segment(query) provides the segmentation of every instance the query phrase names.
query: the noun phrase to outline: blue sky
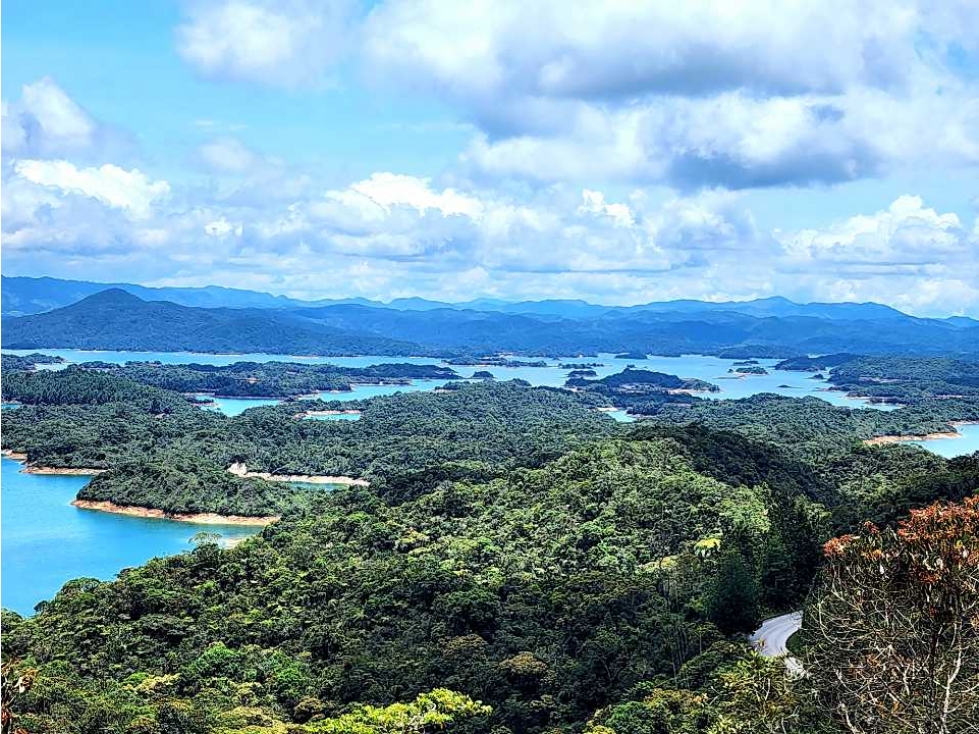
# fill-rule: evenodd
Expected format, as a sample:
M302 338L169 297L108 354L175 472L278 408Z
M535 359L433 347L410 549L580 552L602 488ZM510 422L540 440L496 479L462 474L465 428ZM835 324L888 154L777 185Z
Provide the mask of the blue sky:
M252 0L38 3L10 0L3 4L3 273L179 285L221 284L307 297L420 295L439 299L577 297L622 304L673 298L739 299L779 294L799 300L877 300L920 314L979 313L979 10L969 0L829 0L823 3L749 2L507 2Z

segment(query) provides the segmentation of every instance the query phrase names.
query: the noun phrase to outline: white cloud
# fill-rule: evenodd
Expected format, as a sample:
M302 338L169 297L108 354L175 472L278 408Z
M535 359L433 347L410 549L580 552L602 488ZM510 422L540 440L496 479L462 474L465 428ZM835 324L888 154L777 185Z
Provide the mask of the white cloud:
M696 0L684 3L583 0L572 11L556 0L528 4L505 0L447 4L433 0L389 0L373 8L365 27L365 57L374 79L433 94L459 107L481 130L463 157L472 175L552 181L664 182L685 189L715 186L737 188L838 182L879 175L896 166L941 162L951 166L979 164L979 91L974 80L947 61L950 50L963 48L962 31L953 21L975 17L966 0L832 0L822 3L762 1L743 3Z
M477 0L465 3L446 3L435 0L388 0L374 8L366 24L366 56L378 74L395 74L401 82L422 87L435 85L452 95L478 104L504 95L563 98L614 98L647 93L697 95L744 88L764 94L835 93L855 83L882 86L898 85L916 57L913 47L906 42L925 21L918 4L909 0L830 0L819 4L770 0L742 3L696 0L680 3L627 0L582 0L571 13L561 0L542 0L531 5L514 0Z
M812 229L786 234L776 233L790 262L812 267L850 265L856 267L868 265L878 269L898 269L910 265L928 265L961 267L973 259L975 243L955 213L938 213L935 209L926 207L920 197L906 195L898 198L885 210L868 215L858 215L820 230Z
M243 225L240 223L235 224L223 217L219 218L204 225L204 230L207 235L220 239L233 235L239 237L243 234Z
M896 198L886 209L870 214L859 214L819 229L774 233L783 254L772 259L773 270L782 274L780 282L784 291L791 284L818 300L848 300L885 302L914 313L945 315L951 312L979 313L979 218L971 231L954 212L942 213L926 205L919 196L906 195Z
M100 133L99 125L50 78L46 77L23 86L20 100L15 103L3 103L2 142L4 154L47 156L62 153L78 153L94 146Z
M196 2L191 5L187 22L176 28L177 46L179 54L203 75L211 78L250 81L289 88L321 83L325 72L344 52L347 41L350 4L344 0L286 0L282 2L267 0L217 0Z
M480 218L483 208L481 202L476 198L462 194L450 188L437 192L431 189L429 179L422 179L412 176L389 173L375 173L369 179L352 184L349 190L365 197L387 211L394 206L407 206L423 213L429 209L435 209L441 212L444 216L463 215L473 218ZM329 192L327 196L349 201L347 192Z
M635 221L632 211L627 205L618 203L606 203L604 193L586 189L582 193L582 202L578 209L578 213L588 213L604 215L612 218L616 225L626 227L634 225Z
M46 161L26 159L15 162L13 169L19 177L37 185L66 194L91 197L111 207L124 210L130 215L137 218L149 216L152 203L169 195L171 186L165 181L152 181L137 169L126 170L110 164L95 168L79 168L65 160Z

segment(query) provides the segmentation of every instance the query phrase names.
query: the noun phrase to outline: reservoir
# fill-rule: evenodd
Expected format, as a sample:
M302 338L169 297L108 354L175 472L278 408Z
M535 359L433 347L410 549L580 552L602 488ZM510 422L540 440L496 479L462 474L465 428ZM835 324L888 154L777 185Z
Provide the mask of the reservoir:
M2 458L2 606L29 615L37 602L51 598L67 580L83 577L111 580L123 568L142 564L150 558L190 550L190 539L200 531L215 532L227 539L247 537L260 531L255 527L201 525L112 514L75 508L69 504L89 477L79 476L23 474L19 462ZM601 363L592 367L599 378L619 372L628 366L706 380L720 386L721 392L702 395L710 399L741 398L764 392L797 397L816 396L834 404L849 407L877 407L826 389L826 382L812 379L810 373L774 371L775 360L757 360L770 374L739 377L729 372L735 361L706 356L652 357L646 360L617 359L611 355L542 360L546 366L512 367L472 365L452 366L461 377L470 378L476 370L489 370L498 380L521 379L535 385L562 387L571 368ZM42 350L3 350L17 355L37 351L62 357L74 363L99 360L108 362L157 361L170 364L193 363L224 365L240 361L314 363L359 367L385 363L439 364L434 358L370 356L333 358L257 354L221 355L151 352L118 352L46 349ZM439 380L417 380L408 385L359 385L347 393L323 392L318 397L325 400L350 401L414 390L433 390L444 383ZM979 451L979 426L960 426L964 438L930 440L919 444L946 457ZM249 408L278 403L269 399L216 398L212 409L235 416ZM626 422L633 420L625 411L608 412L611 418ZM324 420L357 420L357 415L320 416ZM3 411L17 408L14 404L3 404Z
M70 503L90 478L85 476L23 474L20 463L3 456L0 478L2 486L2 557L2 588L0 598L3 607L28 616L39 601L50 599L67 580L85 577L111 580L124 568L139 565L156 556L173 554L192 549L191 538L201 531L217 533L224 539L249 537L261 530L255 527L202 525L164 520L148 519L75 508Z
M971 454L979 450L979 425L975 424L958 425L957 430L961 434L961 438L937 438L914 442L915 444L947 458L951 458Z
M827 382L812 379L812 374L804 372L777 371L772 368L779 360L761 359L755 361L769 372L764 375L738 376L730 372L737 360L699 355L672 357L651 356L645 360L618 359L607 354L590 357L573 357L557 359L514 358L521 361L544 362L546 367L504 367L493 365L450 365L430 357L395 357L376 355L352 357L313 357L290 355L255 354L223 355L191 353L103 351L62 349L2 350L6 353L25 355L34 352L60 356L71 362L102 361L121 364L131 361L156 361L167 364L193 363L223 365L244 361L259 362L279 361L306 364L332 364L349 367L365 367L376 364L407 363L422 365L438 364L452 367L461 377L470 378L477 370L488 370L499 380L523 379L535 386L563 387L569 370L558 365L581 367L599 362L602 366L592 367L599 378L620 372L628 366L712 382L720 388L720 392L702 394L707 399L738 399L761 393L773 393L792 397L815 396L835 405L854 408L869 407L888 411L895 407L847 397L843 392L827 390ZM418 380L411 385L360 385L350 392L320 394L321 399L347 401L397 393L407 390L431 390L441 385L442 381ZM217 398L215 408L230 415L236 415L249 408L278 402L273 400L228 398Z

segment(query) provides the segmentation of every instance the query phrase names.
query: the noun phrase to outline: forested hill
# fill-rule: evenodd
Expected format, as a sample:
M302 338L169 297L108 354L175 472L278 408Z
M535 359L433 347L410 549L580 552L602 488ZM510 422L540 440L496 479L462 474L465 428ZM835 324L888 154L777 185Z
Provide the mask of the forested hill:
M36 315L4 319L2 344L6 348L71 348L219 352L260 352L329 355L377 354L384 355L479 355L506 352L552 355L634 352L660 354L702 353L734 357L794 357L814 353L979 355L979 326L958 322L914 318L889 309L856 308L803 312L776 308L749 313L719 308L712 304L666 306L592 312L580 309L574 319L548 313L513 313L445 308L410 310L347 303L320 307L248 308L195 308L162 301L148 302L119 289L109 289L68 306Z
M312 354L328 356L366 354L389 355L410 355L424 353L424 349L417 344L397 338L341 329L317 322L301 319L288 312L258 309L214 309L186 307L167 302L146 302L120 289L110 289L88 297L72 305L42 314L4 320L2 343L5 348L18 348L27 345L91 349Z

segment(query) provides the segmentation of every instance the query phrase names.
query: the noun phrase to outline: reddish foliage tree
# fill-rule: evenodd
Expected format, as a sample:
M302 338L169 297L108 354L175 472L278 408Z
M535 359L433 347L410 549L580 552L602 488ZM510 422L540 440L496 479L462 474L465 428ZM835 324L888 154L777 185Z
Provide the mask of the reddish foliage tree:
M956 734L979 731L979 497L971 497L958 504L936 504L913 512L895 528L881 529L868 523L860 535L845 535L829 541L824 548L827 561L821 589L807 613L806 624L811 644L806 669L849 731L859 734Z

